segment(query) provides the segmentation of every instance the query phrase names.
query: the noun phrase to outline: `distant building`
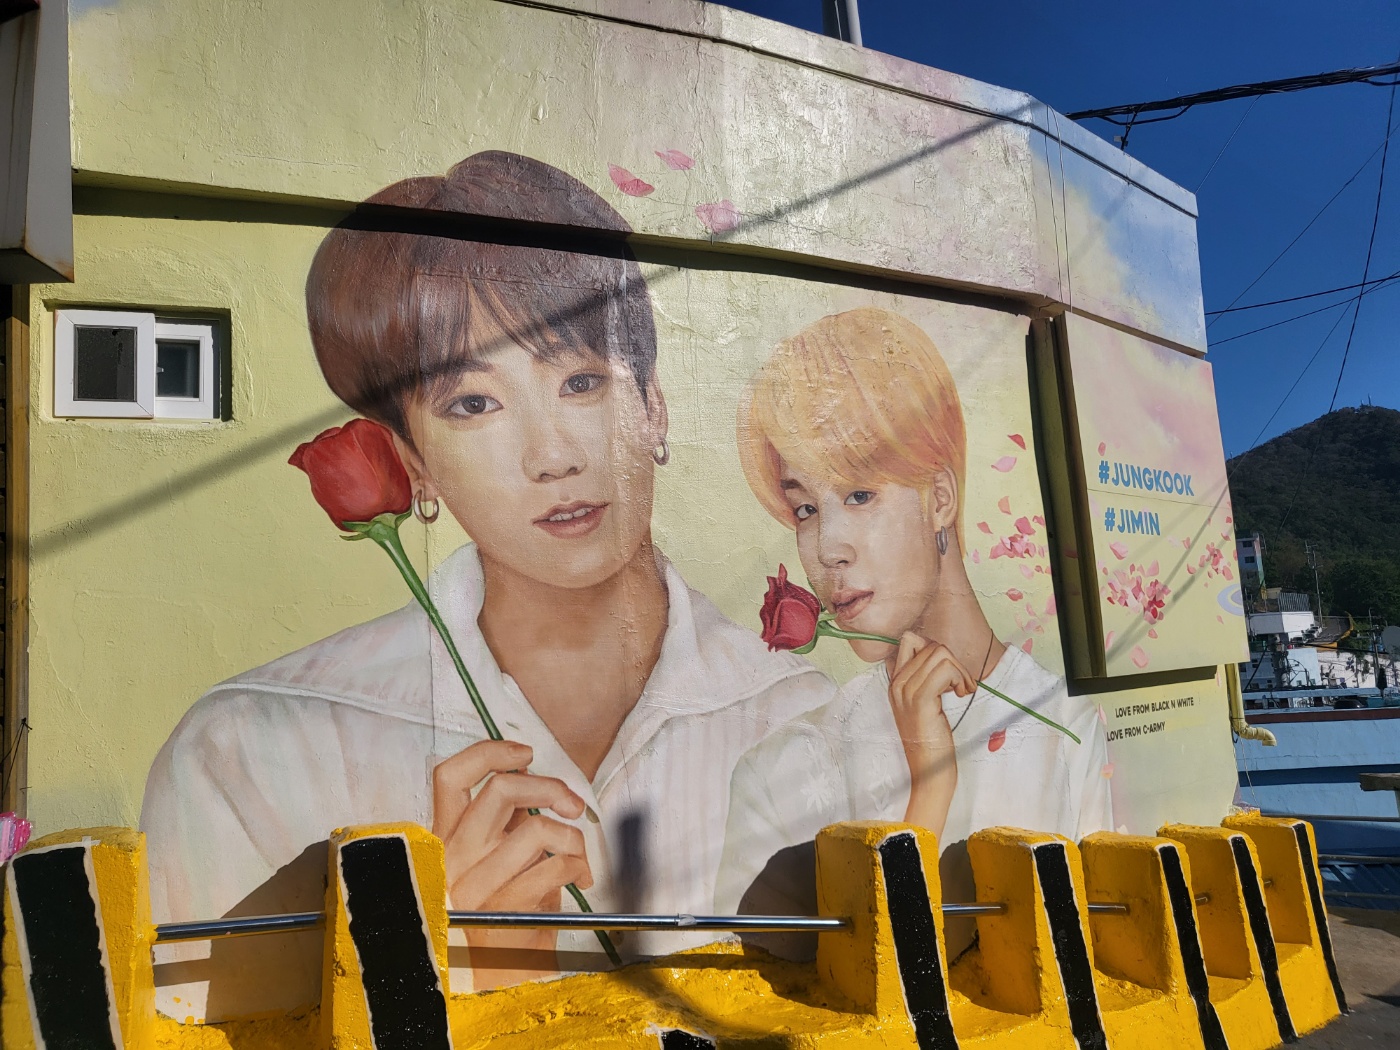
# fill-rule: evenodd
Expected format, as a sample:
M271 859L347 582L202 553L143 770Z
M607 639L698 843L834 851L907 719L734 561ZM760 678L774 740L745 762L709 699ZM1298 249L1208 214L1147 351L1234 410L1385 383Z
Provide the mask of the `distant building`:
M1237 537L1236 541L1238 560L1242 585L1246 591L1258 592L1264 588L1265 581L1262 556L1264 547L1262 538L1257 532L1247 537Z

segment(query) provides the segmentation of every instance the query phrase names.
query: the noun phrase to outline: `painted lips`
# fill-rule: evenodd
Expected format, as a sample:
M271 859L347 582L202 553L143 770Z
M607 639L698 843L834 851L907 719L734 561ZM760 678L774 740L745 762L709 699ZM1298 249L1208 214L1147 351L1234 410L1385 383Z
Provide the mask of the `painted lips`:
M836 593L832 598L832 610L835 614L837 622L843 626L848 625L866 609L873 597L873 591L866 590L862 591L844 590Z
M535 520L533 524L556 538L572 539L586 536L598 527L608 507L608 504L594 504L582 502L577 502L554 507L545 515Z

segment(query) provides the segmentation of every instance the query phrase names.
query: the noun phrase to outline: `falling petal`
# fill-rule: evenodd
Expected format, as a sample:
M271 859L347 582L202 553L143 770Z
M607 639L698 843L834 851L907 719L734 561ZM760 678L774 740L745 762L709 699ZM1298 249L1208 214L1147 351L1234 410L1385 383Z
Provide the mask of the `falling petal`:
M1043 545L1038 545L1037 550L1037 556L1043 558L1046 556L1047 548Z
M1196 571L1196 567L1188 565L1187 564L1186 569L1188 575L1194 575Z
M1106 651L1111 648L1115 637L1115 631L1109 631L1105 637L1105 649Z
M1223 624L1223 619L1221 615L1217 614L1216 617L1217 621Z
M1034 515L1031 520L1041 527L1045 527L1045 519L1040 515Z
M1114 773L1115 768L1114 763L1109 762L1103 765L1101 769L1101 776L1105 779L1111 779Z
M672 170L683 171L688 170L693 167L695 163L694 159L678 149L670 149L662 151L655 151L657 156Z
M1045 606L1044 615L1048 617L1056 615L1057 610L1056 601L1053 593L1049 598Z
M1022 575L1028 580L1033 578L1034 572L1030 566L1023 563L1019 566Z
M1015 456L1003 456L992 464L993 469L1003 473L1008 472L1013 469L1017 461Z
M1035 610L1031 602L1027 602L1025 606L1028 615L1033 618L1036 616Z
M1233 516L1226 516L1225 520L1227 524L1233 524Z
M1139 646L1135 646L1131 652L1130 656L1132 663L1140 669L1145 669L1149 663L1149 655Z
M1024 536L1029 536L1033 534L1034 530L1027 517L1023 516L1015 520L1015 526L1020 534Z
M1003 496L998 502L998 508L1005 514L1011 514L1009 496Z
M1184 549L1189 550L1191 545L1191 539L1188 537L1184 537L1181 542Z
M974 564L980 564L980 553L978 550L974 549L971 554L971 559Z
M1120 541L1115 541L1109 545L1110 551L1120 560L1125 559L1128 553L1128 549L1125 544Z
M609 163L608 169L609 175L614 184L620 191L629 196L640 197L648 195L654 191L654 187L636 176L626 169Z
M1032 653L1033 643L1033 639L1028 638L1021 644L1021 649L1028 654Z
M702 204L695 207L695 213L707 230L712 233L724 233L736 229L741 223L741 214L731 201L725 199L718 202Z
M1009 556L1009 553L1003 541L999 540L997 544L991 549L989 557L994 560L999 557Z
M1023 592L1015 588L1011 588L1006 591L1006 595L1012 602L1020 602L1024 596Z
M1011 434L1007 437L1019 447L1024 450L1026 447L1025 441L1022 435L1018 434Z
M989 535L992 534L992 530L987 522L983 521L977 523L978 529Z
M1154 560L1144 571L1147 576L1155 577L1159 575L1159 564L1158 560Z
M1158 634L1155 628L1150 628L1147 633L1148 637L1154 640L1158 638Z
M1106 452L1106 445L1104 442L1100 442L1098 446L1098 455L1103 456Z
M999 729L990 734L987 747L990 752L996 752L1003 746L1006 736L1006 731L1003 729Z

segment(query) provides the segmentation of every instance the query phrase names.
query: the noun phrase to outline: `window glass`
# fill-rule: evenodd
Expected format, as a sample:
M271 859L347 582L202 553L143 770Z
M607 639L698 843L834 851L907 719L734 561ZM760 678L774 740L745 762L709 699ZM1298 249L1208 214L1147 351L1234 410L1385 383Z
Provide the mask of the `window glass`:
M136 396L136 354L137 332L135 328L74 326L74 397L79 400L94 401L133 401Z
M201 394L200 381L200 343L196 341L162 339L157 341L156 395L160 397L199 398Z

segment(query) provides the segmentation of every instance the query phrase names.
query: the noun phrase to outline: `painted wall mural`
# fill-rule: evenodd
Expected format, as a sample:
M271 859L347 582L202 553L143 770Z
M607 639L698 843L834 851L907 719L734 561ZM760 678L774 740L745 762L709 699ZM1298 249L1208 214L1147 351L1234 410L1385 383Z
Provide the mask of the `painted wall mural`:
M216 685L192 707L154 761L143 806L157 921L318 908L325 837L336 826L410 819L445 840L450 902L456 909L810 913L815 901L811 844L821 827L846 819L910 820L940 835L949 900L971 892L963 842L979 828L1011 824L1073 837L1114 827L1105 716L1093 697L1067 691L1029 404L1025 316L993 306L801 282L803 323L740 369L723 353L663 373L647 274L620 241L578 251L347 222L324 237L305 283L311 340L326 383L359 416L290 451L335 536L380 546L403 578L405 606ZM623 215L571 174L518 154L489 151L465 159L444 177L412 177L373 196L371 203L625 233ZM163 1007L176 1016L216 1017L315 999L320 945L315 935L285 937L271 966L267 944L164 947ZM454 930L453 987L484 989L679 949L705 934ZM722 547L761 542L770 573L733 581L760 610L751 623L734 622L686 574L686 555L656 534L654 515L681 492ZM716 514L688 457L723 442L734 469L728 484L779 524L787 541L745 536ZM803 658L818 642L842 653L834 677ZM671 429L671 405L686 406L685 434ZM416 517L425 548L399 533ZM774 946L798 956L811 947L792 940Z

